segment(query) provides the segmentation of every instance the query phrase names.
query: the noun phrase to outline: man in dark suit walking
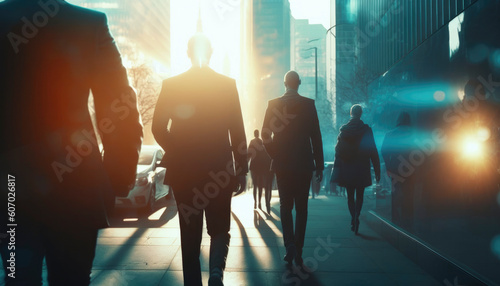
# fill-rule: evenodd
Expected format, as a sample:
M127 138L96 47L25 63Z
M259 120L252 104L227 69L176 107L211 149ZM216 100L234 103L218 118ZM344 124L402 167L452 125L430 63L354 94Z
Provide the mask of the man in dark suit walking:
M162 162L167 169L166 182L172 187L178 210L180 224L184 285L202 285L200 263L199 259L204 213L206 218L208 233L211 237L210 254L210 274L209 285L222 285L222 278L228 252L232 193L241 184L240 192L244 189L246 175L248 171L246 139L238 93L234 80L214 72L208 65L212 51L210 41L203 34L198 33L188 42L188 54L192 62L192 68L183 74L165 80L157 103L153 120L153 133L157 141L166 152Z
M290 263L295 257L295 262L299 265L303 264L302 255L307 219L309 189L313 173L315 170L315 179L320 183L324 167L322 140L316 108L313 100L303 97L297 93L301 82L298 74L294 71L290 71L285 76L285 82L286 91L284 95L276 99L269 101L262 130L262 136L265 148L273 160L272 167L276 173L280 202L280 210L284 242L286 249L284 260ZM296 214L295 233L293 227L292 210L295 204Z
M11 1L0 2L0 137L0 175L1 180L0 233L9 233L9 239L0 238L6 285L42 285L42 264L45 257L50 285L88 285L95 251L98 229L108 227L108 212L113 205L115 195L126 195L135 180L138 156L142 140L142 126L140 122L135 93L129 85L126 70L122 65L120 55L109 32L105 14L74 6L63 1ZM90 89L93 93L98 131L102 140L103 156L100 151L88 107Z

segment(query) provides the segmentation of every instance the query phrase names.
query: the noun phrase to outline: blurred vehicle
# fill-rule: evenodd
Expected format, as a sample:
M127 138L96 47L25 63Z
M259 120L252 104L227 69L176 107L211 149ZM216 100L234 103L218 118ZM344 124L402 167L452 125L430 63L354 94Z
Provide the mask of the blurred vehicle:
M158 166L163 158L164 152L159 146L143 145L140 153L137 170L135 185L130 191L127 197L116 197L116 208L138 208L143 211L152 211L154 207L154 203L158 200L164 197L170 198L171 194L170 186L163 184L166 171L166 168Z

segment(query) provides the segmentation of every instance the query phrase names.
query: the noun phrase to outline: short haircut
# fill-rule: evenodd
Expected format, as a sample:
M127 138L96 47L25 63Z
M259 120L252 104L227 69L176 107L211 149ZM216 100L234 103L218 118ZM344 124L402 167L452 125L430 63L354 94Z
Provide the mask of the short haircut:
M254 130L254 135L255 137L259 137L259 130L257 129Z
M358 104L356 104L352 106L350 111L351 117L356 118L361 118L363 111L362 106Z

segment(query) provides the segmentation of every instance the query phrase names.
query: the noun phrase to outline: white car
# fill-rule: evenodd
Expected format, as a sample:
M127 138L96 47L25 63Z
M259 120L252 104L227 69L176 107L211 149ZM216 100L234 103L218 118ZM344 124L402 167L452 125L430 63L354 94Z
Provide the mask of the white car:
M155 201L167 196L171 197L171 191L169 185L163 185L166 169L158 166L165 152L159 146L147 145L142 145L137 168L137 174L134 188L129 193L127 197L116 197L116 207L129 208L137 208L146 211L152 211L154 206Z

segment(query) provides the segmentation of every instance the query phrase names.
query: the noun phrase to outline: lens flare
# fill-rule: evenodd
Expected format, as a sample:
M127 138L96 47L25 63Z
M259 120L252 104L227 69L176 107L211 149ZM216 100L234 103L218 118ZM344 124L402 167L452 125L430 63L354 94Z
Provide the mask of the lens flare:
M489 139L491 135L491 133L489 129L484 127L482 127L478 129L477 134L479 140L484 142L485 141Z
M462 101L464 99L465 95L465 91L463 90L458 90L457 94L460 101Z
M475 158L481 156L482 151L482 147L480 142L474 138L466 138L463 143L463 153L465 157L470 158Z
M498 235L494 237L491 243L491 249L494 254L500 259L500 235Z
M446 96L445 92L441 91L436 91L434 94L434 98L437 102L441 102L445 100Z

